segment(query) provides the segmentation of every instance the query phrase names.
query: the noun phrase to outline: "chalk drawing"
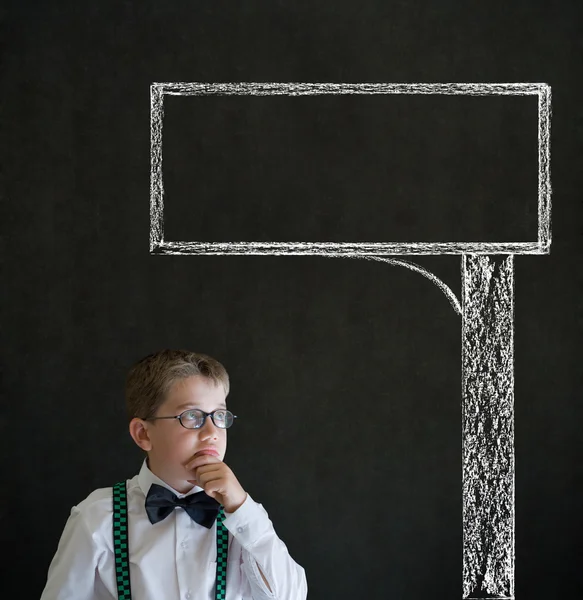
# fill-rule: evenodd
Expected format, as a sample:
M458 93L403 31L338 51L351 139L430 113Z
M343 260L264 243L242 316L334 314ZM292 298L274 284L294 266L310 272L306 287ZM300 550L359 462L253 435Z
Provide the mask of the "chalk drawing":
M414 270L439 287L461 319L462 367L462 517L463 539L462 598L514 598L515 548L514 377L514 255L538 255L550 253L551 239L550 121L551 115L551 87L544 83L422 83L409 84L387 83L228 83L178 82L151 84L151 177L150 200L150 253L166 255L186 254L207 255L313 255L334 258L354 258L379 261ZM324 94L430 94L479 96L492 95L538 95L538 239L531 242L488 243L484 242L378 242L354 243L332 242L224 242L164 241L164 190L162 174L162 155L164 95L196 96L241 95L261 96L276 95L300 96ZM445 283L421 266L403 259L382 258L387 255L444 255L461 255L461 302Z

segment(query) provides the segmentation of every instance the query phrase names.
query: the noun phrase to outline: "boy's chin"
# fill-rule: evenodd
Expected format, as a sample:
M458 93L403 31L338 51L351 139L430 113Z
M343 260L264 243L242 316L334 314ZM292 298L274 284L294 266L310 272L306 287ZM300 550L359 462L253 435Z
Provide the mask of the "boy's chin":
M192 472L188 472L188 471L184 473L184 480L185 484L189 484L195 486L201 487L202 488L193 477L193 476Z

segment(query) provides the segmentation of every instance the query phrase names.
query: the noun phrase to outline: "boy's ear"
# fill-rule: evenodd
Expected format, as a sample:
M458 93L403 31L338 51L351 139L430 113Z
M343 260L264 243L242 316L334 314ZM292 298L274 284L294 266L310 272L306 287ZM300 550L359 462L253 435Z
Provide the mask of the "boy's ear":
M130 434L135 443L143 450L147 452L151 450L152 446L147 427L146 422L138 418L134 418L130 421L129 428Z

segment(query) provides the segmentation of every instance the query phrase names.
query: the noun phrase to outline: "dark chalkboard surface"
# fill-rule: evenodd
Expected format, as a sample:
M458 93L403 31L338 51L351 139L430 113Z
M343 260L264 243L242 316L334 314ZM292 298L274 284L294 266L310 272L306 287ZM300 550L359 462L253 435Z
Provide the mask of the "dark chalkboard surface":
M155 82L545 82L552 90L552 245L549 253L514 258L515 590L516 598L576 598L582 596L581 337L582 330L581 123L583 9L578 2L338 2L283 3L37 2L7 2L2 12L2 398L0 440L4 466L0 529L7 553L1 586L3 594L37 598L70 508L95 489L136 474L142 457L127 433L123 399L124 376L134 361L160 348L185 348L210 354L223 362L232 378L229 406L237 416L225 459L254 498L264 506L293 558L306 569L310 598L462 598L462 442L461 319L440 289L411 269L349 257L160 255L150 253L150 86ZM177 241L425 241L534 242L537 238L537 97L386 96L364 97L174 97L166 98L164 152L165 238ZM414 258L461 297L461 256L449 255ZM355 523L354 503L364 510Z
M537 96L399 95L365 95L347 93L313 96L164 96L163 154L165 201L165 236L167 240L227 241L236 240L273 241L531 241L537 238Z

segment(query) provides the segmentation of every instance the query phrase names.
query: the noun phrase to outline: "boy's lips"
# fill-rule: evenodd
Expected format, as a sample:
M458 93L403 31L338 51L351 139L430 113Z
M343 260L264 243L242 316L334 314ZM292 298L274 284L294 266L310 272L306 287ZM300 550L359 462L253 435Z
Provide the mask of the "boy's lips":
M208 447L204 448L196 453L195 456L206 454L215 455L213 456L219 457L219 454L215 447Z

